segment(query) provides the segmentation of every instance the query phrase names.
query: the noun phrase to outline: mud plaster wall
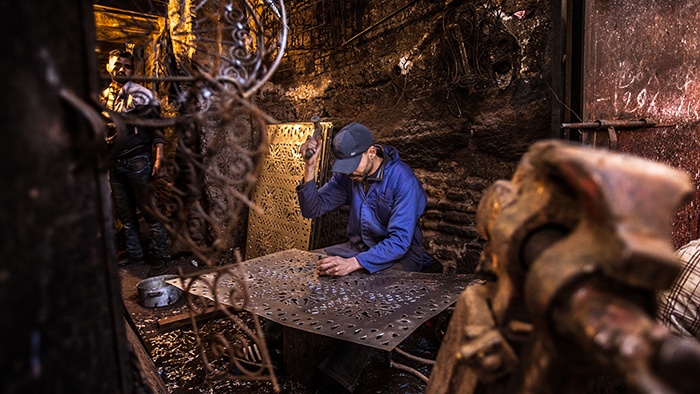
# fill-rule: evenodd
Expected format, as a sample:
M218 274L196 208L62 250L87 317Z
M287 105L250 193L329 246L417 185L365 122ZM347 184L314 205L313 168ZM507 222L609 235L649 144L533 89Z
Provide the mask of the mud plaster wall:
M517 46L506 66L500 66L498 75L479 83L471 89L448 86L448 64L442 27L446 3L418 2L329 57L330 67L298 67L289 71L289 64L282 64L278 73L256 94L255 103L281 122L307 121L315 114L339 127L354 121L363 123L373 131L378 143L396 146L403 160L411 166L427 192L429 205L421 219L426 250L444 264L445 272L469 273L473 271L478 261L482 246L475 225L475 213L484 189L495 180L511 177L520 157L532 142L548 137L550 114L548 81L550 72L551 13L549 1L503 1L500 18L503 28L517 40ZM352 1L358 12L346 15L348 26L355 26L350 37L407 3L402 1Z

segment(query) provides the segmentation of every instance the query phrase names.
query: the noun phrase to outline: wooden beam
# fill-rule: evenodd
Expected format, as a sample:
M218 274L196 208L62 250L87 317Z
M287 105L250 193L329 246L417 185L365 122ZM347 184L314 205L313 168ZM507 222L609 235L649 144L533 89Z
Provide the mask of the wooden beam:
M180 314L158 320L157 324L160 329L173 329L187 326L191 324L190 313L189 311ZM217 317L224 313L216 307L208 307L203 312L195 314L195 319L197 322ZM230 306L226 308L233 313L233 307Z

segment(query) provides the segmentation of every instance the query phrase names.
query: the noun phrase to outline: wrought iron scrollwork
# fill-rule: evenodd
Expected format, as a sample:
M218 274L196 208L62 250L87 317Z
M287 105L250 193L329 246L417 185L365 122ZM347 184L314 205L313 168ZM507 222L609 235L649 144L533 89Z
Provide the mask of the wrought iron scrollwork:
M222 300L214 296L214 305L243 332L239 338L227 338L219 334L203 340L197 327L196 315L204 309L197 306L198 298L186 291L187 303L207 380L231 379L270 380L275 390L279 390L266 348L258 318L253 315L255 327L251 328L237 316L248 302L246 282L235 267L243 258L235 252L234 229L241 219L244 208L258 209L248 200L258 177L269 145L265 125L275 121L248 101L249 97L265 83L276 70L284 54L287 37L285 5L282 0L185 0L172 3L165 17L128 12L120 14L119 40L132 42L145 65L145 75L129 78L154 90L159 98L162 115L161 119L147 119L111 112L114 123L121 127L125 124L164 128L171 152L164 160L170 175L154 182L150 206L169 232L171 239L212 269L214 279L180 273L181 278L188 278L189 287L200 285L214 289L222 279L239 284ZM262 363L252 369L239 360L242 349L253 344L261 351ZM103 154L99 158L105 168L113 159ZM193 227L204 229L205 236L194 236ZM222 267L218 265L224 260L235 264ZM136 35L129 25L138 26ZM234 368L243 376L232 375Z
M506 74L512 70L513 66L511 58L519 47L517 40L505 27L500 19L501 10L491 2L475 4L466 0L452 4L446 8L443 18L443 39L449 71L446 83L448 89L465 88L472 90L485 81L494 80L500 75Z
M190 317L194 330L195 338L199 350L206 381L239 378L232 374L232 370L242 373L244 379L251 380L270 380L276 392L280 390L272 367L265 340L260 334L262 330L259 318L253 313L254 331L243 321L238 317L238 313L244 311L249 301L249 294L246 278L237 264L226 266L218 267L204 275L200 273L188 274L180 273L181 286L185 289L186 299L189 307ZM197 325L196 314L206 312L207 294L209 299L213 299L216 309L225 315L243 333L232 338L228 338L221 334L216 334L203 339ZM255 345L256 353L261 359L262 363L257 363L241 358L240 355L245 354L245 349L250 347L251 343ZM234 284L223 293L217 290L223 281ZM198 292L203 296L193 295Z

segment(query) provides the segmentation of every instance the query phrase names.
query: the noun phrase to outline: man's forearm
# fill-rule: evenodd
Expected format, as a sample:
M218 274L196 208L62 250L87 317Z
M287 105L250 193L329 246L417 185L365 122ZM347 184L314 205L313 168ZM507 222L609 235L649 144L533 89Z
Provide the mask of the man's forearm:
M155 143L156 152L155 159L153 165L153 169L151 175L154 176L161 177L165 175L166 171L163 165L164 151L164 143Z
M159 161L163 159L164 153L164 144L162 143L157 143L155 144L156 152L156 160Z
M314 165L307 165L305 166L304 177L304 183L308 182L314 179L315 178L316 166Z

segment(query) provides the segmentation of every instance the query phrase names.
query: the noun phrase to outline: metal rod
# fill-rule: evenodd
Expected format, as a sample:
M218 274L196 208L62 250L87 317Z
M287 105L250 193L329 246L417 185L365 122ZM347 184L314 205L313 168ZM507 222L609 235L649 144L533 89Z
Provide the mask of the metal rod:
M413 0L407 4L383 18L374 24L351 38L342 44L341 43L341 47L345 46L359 37L365 34L376 27L397 14L418 1L419 0Z
M435 360L428 359L412 355L402 350L397 347L397 348L392 349L395 351L400 355L407 358L412 360L418 362L428 365L433 365L435 364Z
M615 121L601 120L597 120L592 122L572 123L562 123L560 128L567 129L598 129L607 131L609 127L620 128L647 128L656 126L657 122L651 119L642 119L638 120L632 120L628 121L622 120Z
M417 377L422 380L427 384L430 379L418 371L412 368L402 364L393 361L391 358L390 352L386 352L386 356L389 362L390 367L398 369L411 374Z
M338 0L339 8L339 14L341 22L341 29L343 41L347 40L346 39L346 30L344 14L344 5L342 0Z

